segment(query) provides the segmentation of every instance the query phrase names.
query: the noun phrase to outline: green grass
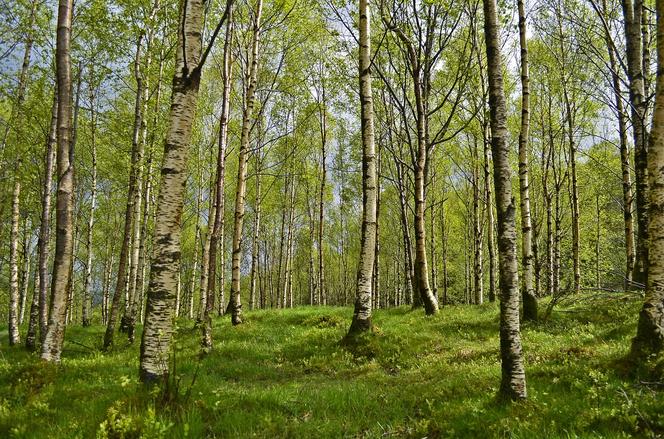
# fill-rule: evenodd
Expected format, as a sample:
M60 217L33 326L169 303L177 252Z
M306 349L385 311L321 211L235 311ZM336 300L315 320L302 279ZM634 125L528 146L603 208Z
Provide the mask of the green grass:
M108 355L98 351L104 328L69 327L61 366L56 368L41 363L36 355L26 353L22 347L7 348L6 329L0 339L0 437L88 438L93 437L221 437L473 437L565 438L574 437L660 437L664 434L664 395L661 384L642 384L654 380L625 375L624 357L634 332L640 299L584 300L573 306L557 308L549 322L526 325L523 330L529 397L524 403L501 403L496 397L500 374L497 305L446 307L434 318L403 308L375 312L375 334L351 349L339 344L348 327L352 311L348 308L308 308L247 312L247 323L233 328L226 318L215 320L215 351L201 359L198 355L198 333L183 319L177 337L175 389L168 394L174 399L165 405L159 389L146 390L137 382L138 342L132 346L122 342Z

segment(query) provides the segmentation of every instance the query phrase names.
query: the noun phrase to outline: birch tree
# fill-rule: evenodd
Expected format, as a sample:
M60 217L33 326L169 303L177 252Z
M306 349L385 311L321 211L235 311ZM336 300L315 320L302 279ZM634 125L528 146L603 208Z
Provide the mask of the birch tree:
M139 378L144 382L152 382L168 375L169 371L168 359L173 331L173 313L179 281L180 263L181 220L184 200L184 186L186 178L186 163L190 145L193 120L195 113L202 68L211 49L217 34L229 14L232 0L228 0L222 17L208 46L202 52L202 36L204 4L201 0L185 0L178 22L178 39L170 108L161 175L160 190L156 211L156 221L154 227L154 244L148 289L145 321L140 350Z
M494 181L497 213L499 260L500 271L499 284L501 298L500 309L500 337L502 372L500 394L511 399L525 399L527 394L520 333L519 302L519 288L516 249L516 225L515 216L516 208L511 189L511 171L509 161L509 152L507 124L507 111L504 91L497 5L495 0L483 0L484 16L484 29L488 68L489 98L492 151L494 167Z

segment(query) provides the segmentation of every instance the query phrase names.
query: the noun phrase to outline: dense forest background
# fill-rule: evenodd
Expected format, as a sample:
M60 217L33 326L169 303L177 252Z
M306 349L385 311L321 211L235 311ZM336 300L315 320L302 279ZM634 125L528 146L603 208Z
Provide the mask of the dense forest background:
M352 303L358 257L361 208L361 154L356 83L356 36L351 9L344 4L277 1L264 4L255 115L252 124L242 268L243 302L253 307L279 307L321 303L344 305ZM496 296L497 273L490 194L491 184L485 56L479 2L406 4L388 2L373 12L375 121L380 192L376 306L385 307L412 302L413 216L413 178L417 117L404 42L388 28L388 15L401 18L411 44L430 51L428 80L428 136L425 229L431 288L442 303L478 303ZM617 290L625 287L627 259L623 212L635 210L632 200L625 206L620 148L624 147L628 101L621 5L547 0L527 6L531 120L528 144L536 296L564 294L574 290L572 183L570 171L574 160L578 198L580 285L581 290ZM84 297L90 297L93 307L106 310L116 276L131 167L133 137L143 142L141 235L144 239L138 271L147 270L156 200L176 37L177 3L91 1L75 5L72 42L75 186L74 261L68 320L81 322ZM54 6L37 1L20 1L3 10L2 67L3 168L0 279L6 308L9 297L12 193L14 179L21 180L18 260L21 321L27 318L37 280L39 227L44 186L45 146L49 142L54 84ZM198 314L201 260L210 226L222 91L223 44L216 44L204 69L193 134L184 205L178 314L193 317ZM248 7L238 7L233 16L235 31L230 45L233 67L227 147L224 222L231 225L244 87L252 26ZM512 150L516 150L520 124L519 45L516 11L505 7L501 19ZM230 259L227 255L219 264L219 313L228 299ZM207 39L224 5L212 2L207 9ZM652 16L644 14L644 51L653 49ZM652 57L644 60L648 84L655 70ZM17 104L19 86L24 88L20 109ZM615 74L621 102L615 102ZM231 234L220 245L229 250ZM517 155L510 156L517 176ZM421 20L432 28L417 30ZM633 174L633 160L628 157L628 171Z

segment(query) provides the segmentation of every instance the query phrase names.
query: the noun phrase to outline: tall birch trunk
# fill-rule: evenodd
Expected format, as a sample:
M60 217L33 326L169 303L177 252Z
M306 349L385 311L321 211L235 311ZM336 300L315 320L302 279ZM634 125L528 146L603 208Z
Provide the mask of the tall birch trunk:
M82 310L82 322L83 326L91 326L91 320L92 280L92 273L93 251L92 245L93 231L95 220L97 189L97 164L96 141L96 91L93 84L94 78L94 64L90 64L90 87L89 85L90 116L91 129L90 136L92 164L91 179L91 204L87 227L86 244L87 257L86 262L83 303Z
M30 245L31 237L30 224L31 226L30 218L26 217L24 221L23 231L22 254L23 259L22 262L20 281L19 312L19 324L23 324L25 316L25 312L29 287L31 266L32 262Z
M371 80L370 15L368 0L359 0L359 89L361 112L361 129L363 152L362 171L363 206L360 253L356 285L356 295L353 319L347 336L353 336L359 333L371 330L372 325L371 320L372 311L371 306L371 283L374 264L376 232L376 158L374 140L374 118Z
M638 286L645 287L647 282L646 274L648 269L648 201L648 162L646 118L647 106L642 59L642 41L641 26L643 6L643 0L622 0L625 33L630 105L633 137L634 139L636 194L637 229L636 258L633 280Z
M263 4L262 0L257 0L254 13L251 55L251 62L247 78L247 85L245 96L238 163L237 185L236 190L233 239L232 248L231 308L232 312L232 325L242 324L241 293L241 276L240 267L242 252L243 225L245 209L247 162L250 146L250 139L251 119L253 115L257 77L258 73L260 32L262 8Z
M492 191L490 173L490 160L489 156L490 150L490 142L485 128L483 138L483 159L484 181L484 196L485 208L487 212L488 223L487 224L487 243L489 259L489 277L488 294L490 302L495 302L496 298L496 255L494 233L495 222L494 219L494 212L492 200Z
M324 244L323 240L324 234L325 215L324 204L326 177L326 157L327 135L327 108L325 83L321 72L321 81L322 99L319 105L320 133L321 135L321 176L319 196L319 210L318 233L318 245L319 249L318 258L318 283L321 299L321 305L327 305L327 299L325 280L324 253Z
M37 246L38 259L37 263L38 279L38 286L34 292L30 312L30 316L26 338L26 349L35 351L37 344L37 335L39 329L39 340L43 341L46 333L48 318L48 264L50 233L50 223L52 180L53 176L57 138L57 121L58 103L57 92L54 92L49 133L47 137L44 156L44 177L41 192L41 208L40 225Z
M473 260L474 264L473 269L474 304L482 305L484 300L483 277L483 220L480 214L480 182L479 159L479 149L477 143L477 138L474 138L474 142L472 156L473 166L472 164L473 214L473 247L474 253Z
M640 311L636 337L632 341L631 354L640 362L645 362L649 356L661 354L664 349L664 15L664 0L657 0L656 4L657 16L657 53L658 63L656 84L655 103L648 155L648 169L650 193L649 216L649 264L647 274L647 283L645 303Z
M534 268L533 263L532 223L531 219L528 152L528 147L530 120L530 106L529 73L526 20L524 0L518 0L519 32L520 54L520 70L522 91L521 98L521 124L518 143L519 157L519 181L522 242L522 280L521 291L523 306L523 320L528 321L537 321L537 300L533 287Z
M132 136L132 147L130 172L122 242L118 263L117 280L108 317L108 321L103 343L104 349L108 349L114 344L115 329L120 309L120 301L123 294L125 294L125 306L126 312L121 325L123 330L127 330L127 315L131 300L129 293L134 268L137 261L130 261L134 256L134 246L130 244L135 236L138 221L136 208L140 198L137 194L142 184L142 175L144 147L140 134L144 116L143 110L144 84L141 68L143 44L145 33L141 32L136 43L136 51L134 61L134 75L136 82L136 90L134 106L134 120Z
M202 0L186 0L180 19L171 101L161 174L160 191L156 211L153 240L153 253L147 297L146 315L141 345L139 375L142 382L150 382L168 376L169 370L168 356L171 352L173 329L174 308L179 281L181 246L181 224L186 176L186 165L198 95L202 65L201 53L204 4ZM230 0L222 19L228 19Z
M211 234L209 259L208 280L208 298L206 304L206 313L204 317L202 344L203 349L212 349L211 316L214 310L214 305L216 290L217 253L220 246L220 294L218 307L220 316L224 305L224 275L225 271L224 256L225 195L225 171L228 130L228 120L230 112L230 99L232 72L231 47L233 27L232 12L229 12L229 17L227 22L223 56L223 84L222 107L219 123L219 134L215 182L215 196L213 207L215 218Z
M10 282L10 291L8 329L9 345L13 346L20 343L19 322L18 323L19 311L19 288L18 249L19 233L20 211L20 198L21 184L18 175L15 177L12 200L11 238L10 239L10 274L9 278Z
M57 181L56 214L56 244L51 286L51 301L48 324L41 349L41 358L46 361L59 363L64 339L65 322L67 310L67 291L70 280L70 269L72 264L73 232L74 163L70 162L72 117L71 104L71 70L70 49L71 29L73 10L73 0L59 0L56 45L56 60L58 104L57 131Z
M254 216L254 222L252 242L251 270L250 289L250 309L253 310L256 306L256 297L259 263L259 233L261 225L261 189L260 166L260 152L257 150L255 158L256 188L255 186Z
M608 52L612 86L617 116L621 163L623 204L623 214L625 241L626 268L625 275L625 288L630 288L632 283L635 261L634 224L633 217L633 198L629 147L627 139L627 115L625 111L623 101L621 79L616 58L616 53L608 27L604 27L604 38ZM602 0L602 9L601 13L605 22L608 18L607 0Z
M507 111L504 90L496 0L484 0L484 25L488 70L490 119L492 138L492 152L494 164L494 182L496 193L500 274L499 281L501 297L500 312L500 337L502 366L501 395L511 399L524 399L527 395L520 334L519 301L519 287L516 248L517 237L515 216L516 206L512 196L507 123Z

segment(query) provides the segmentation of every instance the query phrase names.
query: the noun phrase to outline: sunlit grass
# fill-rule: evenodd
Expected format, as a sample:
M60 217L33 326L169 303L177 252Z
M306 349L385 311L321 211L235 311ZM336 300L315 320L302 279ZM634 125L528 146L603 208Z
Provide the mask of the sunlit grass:
M107 355L99 351L104 328L69 327L61 367L49 367L21 347L7 348L6 330L0 339L0 437L86 438L91 437L380 437L384 436L413 437L654 437L664 434L664 395L660 384L644 384L644 379L626 375L622 361L634 331L640 298L609 299L580 301L575 305L557 309L549 321L523 327L529 398L526 402L505 405L496 399L500 374L497 305L447 307L432 318L404 307L375 312L375 333L352 346L340 345L353 313L350 308L309 308L248 312L246 324L233 328L227 318L215 320L215 350L205 357L199 357L199 333L188 320L180 320L175 359L177 389L171 391L171 401L164 406L159 390L145 390L137 381L139 341L129 346L119 333L117 347Z

